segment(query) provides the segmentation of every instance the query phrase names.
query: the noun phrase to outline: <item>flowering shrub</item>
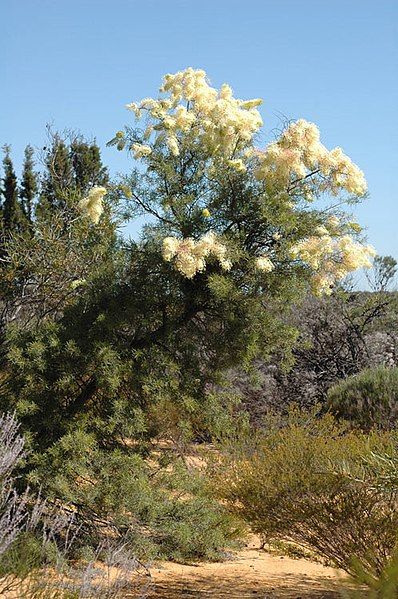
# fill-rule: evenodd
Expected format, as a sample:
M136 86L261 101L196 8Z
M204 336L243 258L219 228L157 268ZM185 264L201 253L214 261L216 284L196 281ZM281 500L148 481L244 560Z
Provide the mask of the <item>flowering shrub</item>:
M262 119L256 107L262 103L260 99L244 101L233 98L232 89L225 83L219 92L208 85L205 71L190 69L171 75L166 75L160 91L166 95L165 99L155 100L150 97L139 102L126 105L138 118L148 112L155 122L147 127L144 134L144 139L148 140L154 135L157 142L165 142L174 156L180 155L183 146L194 143L199 145L201 151L212 157L213 161L220 160L239 170L241 162L233 161L252 139L262 124ZM134 144L133 149L141 155L150 156L150 146Z
M296 186L305 185L305 193L308 200L312 200L312 193L319 193L319 191L329 191L336 196L342 189L360 197L366 192L367 186L363 173L338 146L329 152L321 142L318 128L312 123L301 119L287 127L278 141L272 143L263 151L257 151L258 163L255 173L258 179L270 180L273 185Z
M210 254L217 258L222 269L229 272L235 263L238 269L243 259L254 260L254 266L265 275L292 261L291 268L301 265L308 269L313 290L318 294L330 293L335 283L357 268L371 266L369 258L375 254L373 248L354 240L352 236L358 225L329 213L327 218L322 218L322 213L313 210L319 220L314 234L295 237L292 226L302 207L323 195L337 196L344 191L357 199L365 194L367 187L364 174L338 147L328 151L321 141L317 126L302 119L289 125L277 140L260 149L255 146L255 137L264 123L257 108L263 100L242 100L234 98L232 90L226 83L218 91L210 85L204 71L189 68L184 71L164 76L160 99L149 98L126 105L137 119L145 121L145 130L119 131L112 142L120 149L127 145L136 160L142 161L146 168L164 177L167 201L160 199L160 212L134 194L135 200L145 211L179 234L165 237L163 243L163 258L172 263L182 275L191 279L206 269L206 258ZM258 223L273 225L266 237L248 245L246 223L250 211ZM283 211L290 222L278 222L267 215L266 204ZM217 199L219 188L225 184L229 180L230 192ZM195 177L196 191L190 182L194 155L196 160ZM234 242L240 246L240 260L234 258ZM244 197L249 184L253 197ZM210 218L208 224L201 222L200 216ZM198 227L193 226L196 213ZM239 242L234 234L239 232Z
M213 556L227 543L233 528L207 496L186 490L185 479L159 484L160 475L148 471L142 456L150 454L153 438L168 438L181 453L189 441L209 438L224 425L233 427L233 412L227 419L228 403L208 396L230 367L248 366L277 352L283 362L297 338L297 329L285 317L293 303L312 287L318 293L329 293L334 283L359 266L367 265L372 249L362 244L359 227L341 207L363 198L367 186L358 168L339 150L328 151L321 143L316 127L303 121L290 125L278 140L261 149L256 144L262 125L258 100L235 99L230 87L212 88L204 72L190 69L165 77L157 99L148 98L127 107L137 119L133 126L117 132L110 144L129 151L135 162L131 174L110 183L99 160L89 161L89 147L83 154L77 172L68 167L68 147L49 156L49 163L61 161L55 175L66 171L66 177L49 177L47 201L31 222L29 234L7 236L1 265L0 292L3 304L0 401L4 409L15 411L33 446L26 468L29 483L38 487L46 483L48 493L62 502L73 502L80 517L96 531L96 518L135 535L137 545L147 542L153 551L164 551L175 556ZM118 234L117 226L140 215L146 218L140 239L133 242ZM171 522L177 513L182 533L177 535ZM193 516L199 509L202 514L202 535ZM191 500L173 500L181 494ZM82 172L88 161L91 173Z

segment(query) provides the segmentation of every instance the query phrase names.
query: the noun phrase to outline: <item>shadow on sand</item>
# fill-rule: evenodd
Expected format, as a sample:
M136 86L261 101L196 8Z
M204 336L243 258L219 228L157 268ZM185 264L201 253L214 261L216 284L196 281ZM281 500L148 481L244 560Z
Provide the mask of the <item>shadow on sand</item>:
M161 598L168 599L193 597L197 598L232 599L244 599L248 598L271 599L341 599L341 595L338 591L326 590L330 585L330 579L318 577L313 579L304 576L286 575L282 581L257 582L253 580L235 579L210 576L197 575L192 581L186 580L155 581L149 594L150 598Z

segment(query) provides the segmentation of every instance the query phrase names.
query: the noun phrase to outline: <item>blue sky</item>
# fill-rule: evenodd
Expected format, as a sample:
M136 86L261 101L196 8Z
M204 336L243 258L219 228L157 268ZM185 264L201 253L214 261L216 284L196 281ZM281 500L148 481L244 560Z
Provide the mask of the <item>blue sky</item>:
M126 155L104 146L117 130L130 121L131 115L123 108L127 102L156 94L162 75L191 66L205 69L214 86L229 82L239 98L264 97L262 112L265 124L264 142L283 117L308 119L320 127L323 142L329 147L340 146L366 173L371 197L354 212L368 230L368 237L380 254L391 254L398 258L398 119L398 0L197 0L3 0L0 4L2 28L1 43L0 143L12 143L15 164L19 169L24 146L29 142L40 148L45 139L45 125L50 122L55 129L73 128L90 137L94 135L112 172L126 172L130 165Z

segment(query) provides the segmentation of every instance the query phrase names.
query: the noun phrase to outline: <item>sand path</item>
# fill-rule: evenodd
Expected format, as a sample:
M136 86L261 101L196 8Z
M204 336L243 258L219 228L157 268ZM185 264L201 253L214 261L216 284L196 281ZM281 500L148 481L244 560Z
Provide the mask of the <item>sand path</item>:
M221 563L199 563L195 565L183 565L166 562L151 568L152 589L148 597L170 599L186 598L243 599L249 598L266 599L322 599L341 599L340 590L343 584L344 574L333 569L305 559L295 559L273 555L259 549L258 540L253 540L231 560Z

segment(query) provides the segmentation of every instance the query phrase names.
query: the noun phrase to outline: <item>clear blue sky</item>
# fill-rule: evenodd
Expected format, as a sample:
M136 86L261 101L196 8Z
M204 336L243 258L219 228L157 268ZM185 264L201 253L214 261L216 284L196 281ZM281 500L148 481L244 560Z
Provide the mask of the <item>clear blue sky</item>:
M323 141L328 146L340 145L366 173L371 197L355 213L368 230L368 237L380 254L392 254L398 259L398 0L386 0L120 0L1 0L0 143L12 143L16 165L19 169L24 146L29 142L36 146L44 144L46 123L52 123L55 129L74 128L89 136L95 136L112 173L129 169L127 157L113 149L104 149L105 142L132 117L123 107L127 102L156 94L162 75L191 66L205 69L214 85L229 82L239 98L264 97L262 112L267 132L277 125L281 115L314 121L320 127Z

